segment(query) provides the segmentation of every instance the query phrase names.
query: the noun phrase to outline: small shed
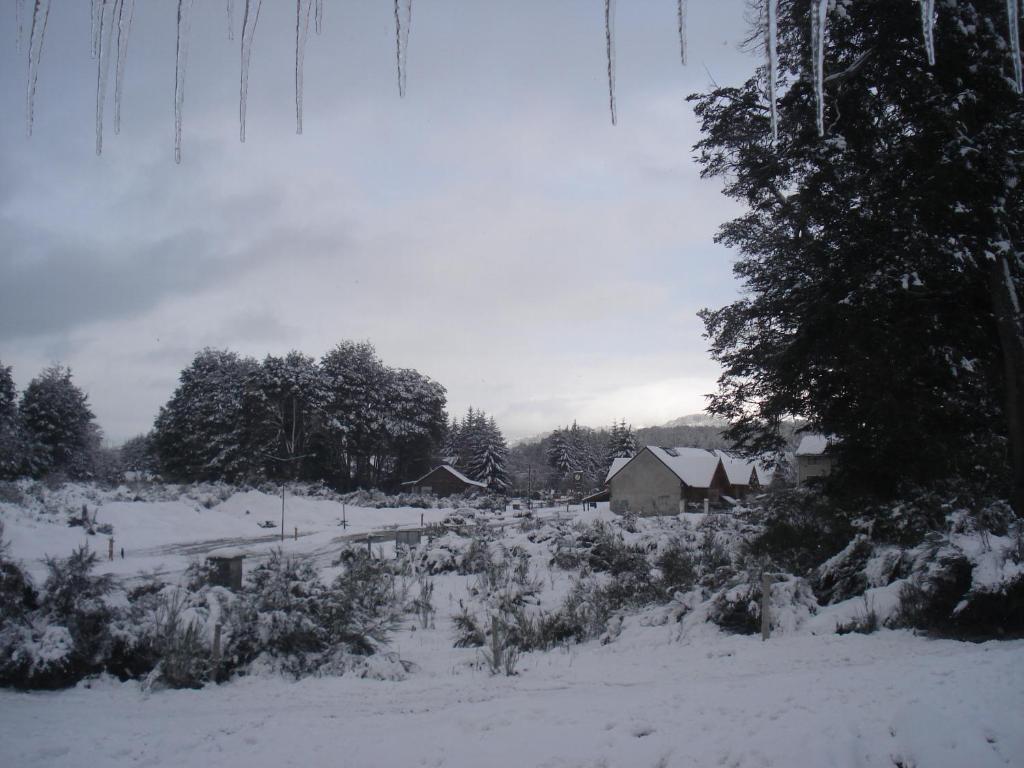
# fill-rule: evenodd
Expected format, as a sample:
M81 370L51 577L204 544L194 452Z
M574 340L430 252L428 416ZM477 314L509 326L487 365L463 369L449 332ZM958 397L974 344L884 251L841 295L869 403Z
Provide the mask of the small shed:
M244 552L230 549L223 549L210 552L207 556L207 563L211 566L210 579L210 586L220 586L236 591L241 590L242 585Z
M448 464L442 464L416 480L406 482L402 484L402 489L407 492L422 494L431 494L441 497L474 491L486 491L487 487L485 483L472 480Z

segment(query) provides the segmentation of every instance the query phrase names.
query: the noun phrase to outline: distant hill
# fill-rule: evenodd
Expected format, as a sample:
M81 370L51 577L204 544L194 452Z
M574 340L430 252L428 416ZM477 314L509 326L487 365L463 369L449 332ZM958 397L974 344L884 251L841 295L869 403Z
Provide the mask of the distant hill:
M703 413L697 413L679 417L655 428L694 427L716 427L721 429L727 426L728 422L722 418L713 416Z

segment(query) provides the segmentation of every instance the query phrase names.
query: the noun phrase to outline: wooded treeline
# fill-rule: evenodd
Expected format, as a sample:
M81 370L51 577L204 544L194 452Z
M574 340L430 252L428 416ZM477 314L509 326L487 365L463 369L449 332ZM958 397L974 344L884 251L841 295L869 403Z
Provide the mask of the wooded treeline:
M443 386L414 370L385 366L371 343L343 341L318 360L295 350L282 357L268 355L261 361L225 350L203 349L181 374L179 385L157 416L149 441L155 469L167 480L190 481L204 480L251 481L262 479L323 481L340 490L392 487L424 470L435 456L446 427L446 392Z

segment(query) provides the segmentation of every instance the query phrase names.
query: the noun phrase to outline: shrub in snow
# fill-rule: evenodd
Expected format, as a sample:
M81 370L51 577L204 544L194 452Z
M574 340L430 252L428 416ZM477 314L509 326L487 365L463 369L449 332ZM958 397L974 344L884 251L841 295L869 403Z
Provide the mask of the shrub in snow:
M728 585L710 597L704 609L703 620L711 622L727 632L742 634L753 634L761 631L761 602L762 594L760 572L740 572ZM795 631L811 616L817 612L818 605L810 586L804 579L785 575L771 577L771 593L769 597L769 616L771 631L786 633Z
M317 666L318 658L329 646L325 618L325 589L310 561L285 556L280 549L272 551L267 562L261 564L250 573L237 611L232 613L229 651L241 664L250 663L263 654L272 657L269 666L297 676L309 673Z
M881 627L881 621L872 601L871 602L866 595L863 598L863 611L858 613L851 619L847 622L842 622L836 625L836 634L846 634L850 633L869 634L876 632Z
M163 593L157 610L154 638L154 651L160 661L149 677L150 684L156 680L172 688L200 688L210 677L212 663L210 651L202 632L199 618L188 615L186 600L180 590L175 589L168 594Z
M367 655L372 654L387 643L389 636L400 623L406 599L387 563L368 557L360 548L349 558L345 571L336 577L326 595L326 615L333 642L344 642L352 653Z
M86 675L100 671L110 654L112 647L111 624L118 611L106 600L114 585L110 576L95 576L92 572L96 562L96 555L81 547L65 560L48 558L46 562L48 573L38 608L22 615L17 621L5 618L1 640L4 652L0 667L0 683L26 688L57 688L73 684Z
M841 551L820 565L814 574L813 585L820 602L824 604L836 603L864 593L868 585L866 567L874 552L874 548L868 536L859 534Z
M767 558L783 571L799 575L806 574L847 545L854 533L848 514L839 508L827 497L813 491L793 490L767 495L765 507L754 511L752 517L761 527L761 531L750 537L744 548L745 553L758 559Z

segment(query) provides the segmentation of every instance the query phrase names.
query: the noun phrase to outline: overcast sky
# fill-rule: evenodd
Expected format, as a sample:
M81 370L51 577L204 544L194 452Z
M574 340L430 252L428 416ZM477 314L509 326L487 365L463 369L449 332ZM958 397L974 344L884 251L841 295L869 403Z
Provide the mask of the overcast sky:
M717 376L695 313L735 297L731 253L711 241L718 225L739 212L691 162L697 127L686 94L743 80L758 62L736 48L746 31L743 0L690 1L690 64L680 66L672 0L619 2L616 24L618 127L608 119L602 0L415 0L408 56L408 95L399 100L396 86L393 15L391 0L327 0L323 35L311 34L306 54L304 135L294 134L294 2L264 0L252 56L246 144L238 142L239 27L244 0L236 0L235 40L229 43L224 0L196 0L186 87L182 165L172 159L176 2L139 0L128 54L120 135L115 136L108 106L102 158L94 155L96 61L90 59L89 3L53 0L38 83L33 137L25 137L25 51L17 52L14 10L6 6L0 24L0 361L12 367L20 388L49 363L69 364L112 443L147 430L196 351L208 345L260 357L296 349L318 357L342 339L370 339L387 365L416 368L445 385L452 414L472 405L493 414L510 438L534 434L571 421L598 426L623 417L640 427L701 410Z

